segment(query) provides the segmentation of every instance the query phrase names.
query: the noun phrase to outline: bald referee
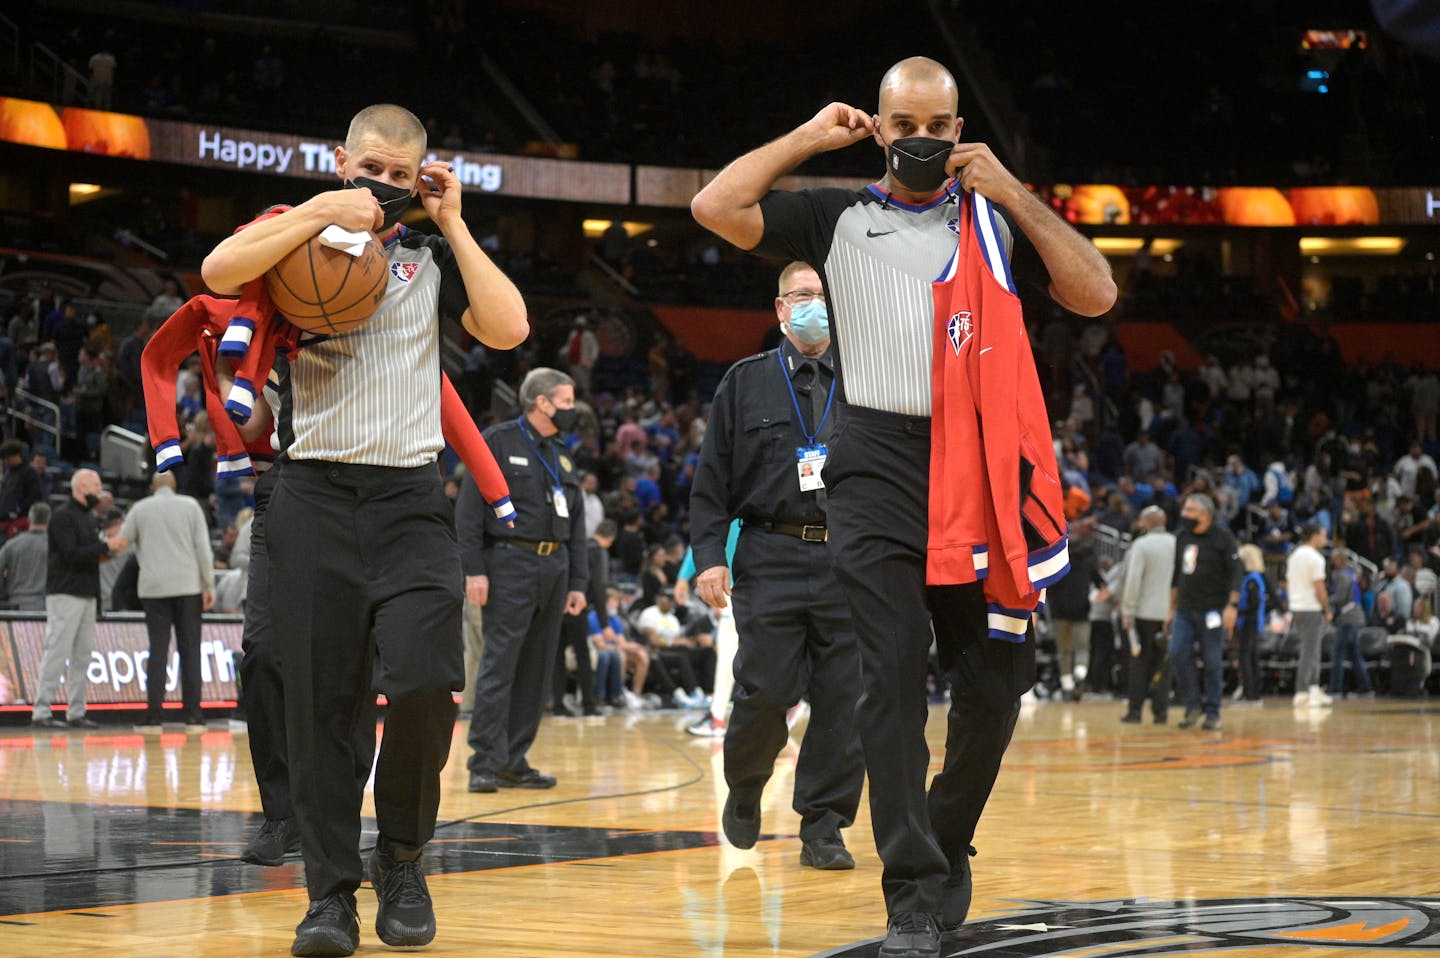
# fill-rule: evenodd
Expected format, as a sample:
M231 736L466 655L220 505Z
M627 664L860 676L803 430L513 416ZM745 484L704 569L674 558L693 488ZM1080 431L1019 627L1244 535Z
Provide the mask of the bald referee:
M529 330L521 295L474 242L461 215L461 184L446 165L421 162L426 150L425 128L407 109L378 104L356 114L334 161L342 185L231 236L207 256L201 273L215 292L234 293L329 224L379 234L393 269L378 312L353 331L306 345L291 362L293 442L270 504L269 537L274 638L285 657L285 692L293 803L302 838L310 905L290 949L295 956L345 956L359 947L355 892L364 876L359 851L362 792L354 774L354 733L368 696L382 691L390 705L375 777L375 803L380 836L366 869L380 901L374 929L389 946L423 946L435 936L435 918L421 863L422 847L433 834L456 708L450 694L464 684L461 643L462 579L455 537L435 460L441 448L439 320L448 316L489 347L514 348ZM398 221L417 192L441 236L406 230Z

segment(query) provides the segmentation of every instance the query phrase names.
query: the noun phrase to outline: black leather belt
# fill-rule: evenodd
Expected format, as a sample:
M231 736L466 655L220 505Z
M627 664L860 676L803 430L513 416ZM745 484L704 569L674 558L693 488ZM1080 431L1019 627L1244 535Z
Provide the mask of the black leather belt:
M563 541L541 540L537 541L508 538L500 540L506 544L543 557L549 556L568 543Z
M792 536L807 542L825 543L828 539L828 530L825 524L803 524L768 522L763 522L757 524L767 531Z

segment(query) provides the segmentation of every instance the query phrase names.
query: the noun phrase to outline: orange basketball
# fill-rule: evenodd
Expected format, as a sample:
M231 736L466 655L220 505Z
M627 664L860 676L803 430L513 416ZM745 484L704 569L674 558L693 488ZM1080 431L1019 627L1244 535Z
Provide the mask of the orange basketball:
M291 323L309 332L330 335L348 332L375 312L384 296L389 276L387 260L380 242L372 235L359 256L322 244L317 235L289 253L265 274L267 290L279 313Z

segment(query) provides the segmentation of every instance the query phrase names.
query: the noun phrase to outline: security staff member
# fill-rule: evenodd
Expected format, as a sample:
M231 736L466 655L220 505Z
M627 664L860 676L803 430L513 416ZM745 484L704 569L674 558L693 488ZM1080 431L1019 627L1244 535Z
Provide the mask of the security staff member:
M1223 654L1226 637L1233 636L1244 569L1233 533L1215 523L1215 503L1207 494L1195 493L1186 497L1181 514L1182 529L1176 538L1176 555L1169 615L1171 634L1169 656L1186 713L1178 728L1193 728L1204 710L1203 730L1220 731ZM1203 699L1195 666L1195 652L1198 644L1204 661L1205 677Z
M794 808L801 816L801 864L822 869L854 868L839 832L855 819L865 773L853 717L860 683L858 651L847 602L835 577L828 550L823 471L837 391L824 294L814 268L794 261L781 274L775 308L785 338L779 347L735 364L716 391L692 491L691 528L700 597L714 608L723 608L731 591L725 550L728 527L734 517L743 523L734 558L735 619L740 642L734 661L734 703L724 741L725 774L730 790L721 819L725 834L735 847L751 848L759 836L761 792L788 737L785 712L804 695L812 709L795 770Z
M558 646L562 612L574 616L584 609L588 574L583 502L579 475L559 438L573 428L577 417L573 379L553 369L535 368L524 378L518 394L525 413L485 430L485 439L506 476L516 514L514 528L504 527L474 488L464 487L457 503L456 520L468 599L485 607L483 649L475 682L475 699L468 739L471 748L469 792L495 792L498 787L552 788L557 780L531 767L525 757L538 732Z

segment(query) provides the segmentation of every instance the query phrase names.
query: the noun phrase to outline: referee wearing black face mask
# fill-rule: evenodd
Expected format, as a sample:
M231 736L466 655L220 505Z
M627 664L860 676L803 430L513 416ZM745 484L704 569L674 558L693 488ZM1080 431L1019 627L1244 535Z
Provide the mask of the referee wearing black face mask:
M552 788L557 780L530 766L526 757L538 731L558 649L562 613L576 615L584 609L588 573L583 501L579 475L561 440L576 424L574 380L554 369L536 368L525 377L518 392L524 414L485 430L485 439L505 475L516 512L513 529L502 524L473 487L463 487L455 512L468 599L484 607L484 646L475 680L475 697L468 742L471 748L469 792L495 792L499 787Z
M860 689L860 663L848 603L835 577L828 548L823 470L839 384L835 377L826 308L819 277L810 265L795 261L782 271L775 308L786 337L778 348L736 363L717 389L692 491L691 517L698 595L713 607L722 608L731 590L724 546L732 518L743 524L734 554L734 613L738 637L733 708L724 739L725 776L730 790L721 819L727 838L738 848L751 848L759 836L761 798L778 754L787 741L786 710L806 696L812 711L797 761L793 805L801 817L801 864L830 871L855 867L839 832L853 823L865 777L853 716Z

